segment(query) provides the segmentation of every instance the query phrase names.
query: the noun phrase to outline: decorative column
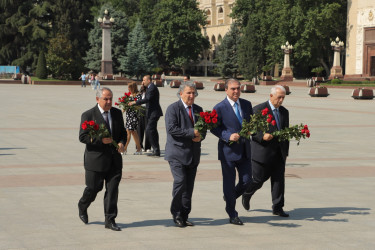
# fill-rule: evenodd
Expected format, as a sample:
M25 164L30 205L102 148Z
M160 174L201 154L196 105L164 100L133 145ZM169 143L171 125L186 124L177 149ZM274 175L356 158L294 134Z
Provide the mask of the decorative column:
M97 20L100 25L102 29L102 53L101 70L100 75L105 77L105 76L114 74L113 73L112 61L111 48L111 28L114 22L114 18L110 18L108 15L108 10L104 10L104 17Z
M283 50L284 54L284 65L282 71L281 80L286 81L293 81L293 74L292 70L290 66L290 54L292 53L293 47L288 41L287 41L285 45L281 45L281 49Z
M342 79L343 77L342 68L340 65L340 54L341 52L344 48L344 42L339 40L338 36L336 39L336 40L331 42L332 49L334 50L334 57L333 66L331 69L329 79L341 78Z

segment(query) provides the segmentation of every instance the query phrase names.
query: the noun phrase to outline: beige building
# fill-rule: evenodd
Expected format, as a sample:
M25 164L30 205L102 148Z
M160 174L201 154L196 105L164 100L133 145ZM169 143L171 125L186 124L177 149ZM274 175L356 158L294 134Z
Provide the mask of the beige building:
M348 80L350 79L366 77L370 77L375 79L375 0L348 0L348 16L347 23L346 52L346 66L344 78Z
M211 49L203 53L202 59L200 63L196 66L198 71L199 71L206 76L209 72L214 66L213 60L215 56L217 46L220 44L222 39L229 30L231 25L233 21L229 16L231 12L235 0L198 0L200 9L204 10L207 16L207 24L202 30L203 35L210 41Z

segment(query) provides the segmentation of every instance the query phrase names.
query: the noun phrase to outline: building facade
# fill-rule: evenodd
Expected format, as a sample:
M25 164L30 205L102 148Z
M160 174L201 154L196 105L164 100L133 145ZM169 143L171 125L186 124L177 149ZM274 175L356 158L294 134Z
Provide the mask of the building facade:
M346 41L346 51L345 62L346 66L344 79L348 80L351 79L368 78L375 79L375 0L348 0L347 34Z
M199 4L199 8L205 12L207 16L207 25L202 28L202 33L210 42L211 48L203 53L200 63L195 66L197 71L198 71L203 75L207 76L210 72L215 66L213 62L216 52L217 46L220 45L222 39L229 30L231 25L233 21L231 17L228 17L231 13L233 5L236 0L198 0Z

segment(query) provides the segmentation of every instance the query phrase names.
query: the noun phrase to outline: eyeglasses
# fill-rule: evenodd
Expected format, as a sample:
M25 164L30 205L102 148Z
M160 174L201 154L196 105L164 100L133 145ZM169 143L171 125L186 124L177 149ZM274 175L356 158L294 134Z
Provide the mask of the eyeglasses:
M106 102L108 101L112 101L114 99L112 98L100 98Z

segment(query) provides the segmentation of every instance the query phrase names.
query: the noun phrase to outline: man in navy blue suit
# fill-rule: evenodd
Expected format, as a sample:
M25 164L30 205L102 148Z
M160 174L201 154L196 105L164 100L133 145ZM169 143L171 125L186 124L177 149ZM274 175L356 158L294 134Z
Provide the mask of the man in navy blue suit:
M239 133L242 127L242 120L250 121L250 116L253 114L251 102L240 98L240 84L238 80L234 79L228 79L225 84L225 89L227 96L224 100L217 104L214 108L218 115L218 122L219 126L210 131L219 138L218 145L218 158L221 162L223 181L224 198L226 202L226 211L230 218L229 223L236 225L243 225L243 222L239 219L237 211L235 209L236 199L241 196L250 184L252 180L251 175L251 151L250 140L239 136ZM239 181L237 185L235 185L236 175L236 169L239 176Z

